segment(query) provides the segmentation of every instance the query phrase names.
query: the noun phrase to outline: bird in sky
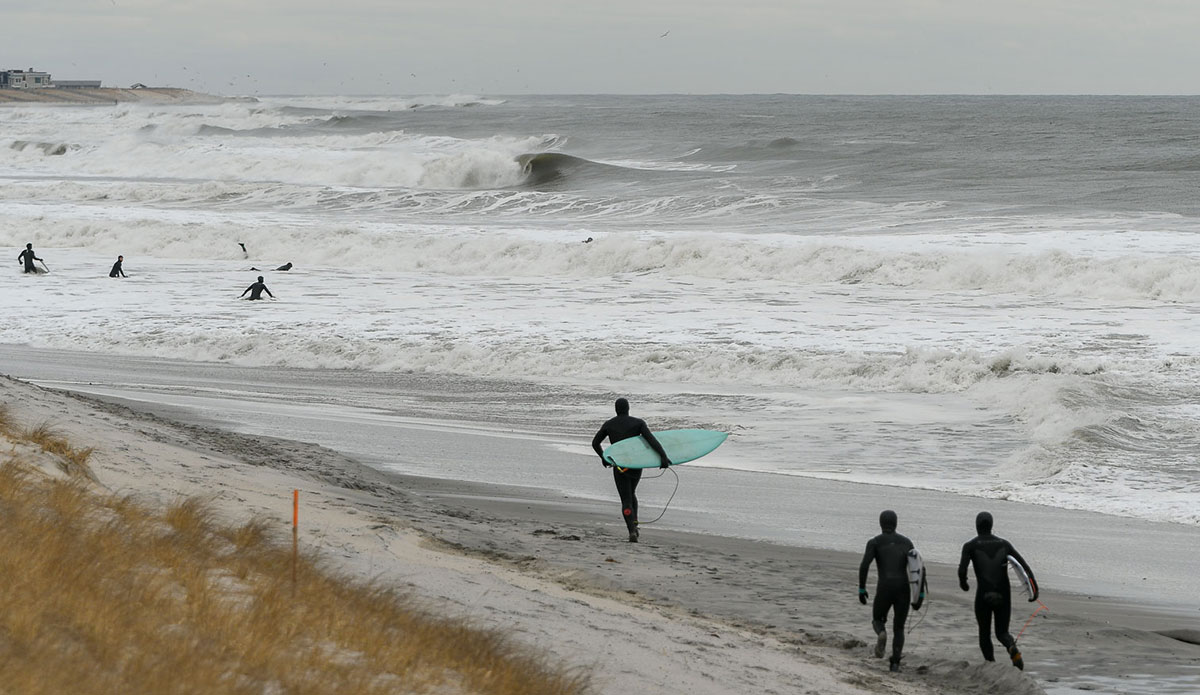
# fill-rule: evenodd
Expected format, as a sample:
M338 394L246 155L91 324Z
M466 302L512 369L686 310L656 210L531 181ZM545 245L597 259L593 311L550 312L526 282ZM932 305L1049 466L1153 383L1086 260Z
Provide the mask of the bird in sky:
M667 30L667 31L661 34L659 38L663 38L670 34L670 30Z

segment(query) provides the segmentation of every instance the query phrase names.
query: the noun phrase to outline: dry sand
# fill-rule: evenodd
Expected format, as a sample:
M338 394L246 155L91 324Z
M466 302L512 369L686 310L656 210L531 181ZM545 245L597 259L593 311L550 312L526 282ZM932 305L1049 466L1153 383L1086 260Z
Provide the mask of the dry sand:
M218 103L228 100L222 97L180 88L162 87L147 87L138 89L120 88L55 88L33 89L0 89L0 105L99 105L142 102L156 104L191 103Z
M1141 609L1081 597L1057 596L1053 616L1037 618L1022 642L1032 676L1003 663L984 663L978 653L968 599L956 588L952 568L931 566L932 598L926 619L912 618L903 674L892 674L868 653L869 612L855 601L857 557L847 554L646 528L638 545L624 542L623 526L609 506L534 491L384 474L315 445L238 434L177 422L116 404L0 378L0 398L24 424L48 422L77 445L97 447L91 463L102 486L162 504L180 496L204 496L233 521L257 514L278 521L281 537L289 531L292 488L301 490L301 540L344 570L410 587L444 610L501 629L565 662L592 667L599 693L630 693L1026 693L1075 691L1185 693L1200 690L1200 646L1153 633L1157 617ZM1015 631L1024 621L1023 605L1014 609Z

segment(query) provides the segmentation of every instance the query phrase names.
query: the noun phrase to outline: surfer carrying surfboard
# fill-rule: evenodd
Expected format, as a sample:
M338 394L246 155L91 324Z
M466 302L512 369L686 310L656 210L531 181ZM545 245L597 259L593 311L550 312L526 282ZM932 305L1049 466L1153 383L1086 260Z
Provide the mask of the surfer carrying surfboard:
M1009 542L992 534L993 518L989 512L980 512L976 518L977 536L963 545L958 573L962 591L970 591L967 575L968 564L973 565L977 584L974 608L979 630L979 644L985 660L994 662L994 651L990 633L993 622L996 636L1006 649L1014 665L1023 671L1023 659L1014 639L1008 630L1011 613L1011 591L1007 570L1010 557L1018 563L1029 581L1031 602L1038 599L1037 585L1032 571L1026 562Z
M890 611L893 617L893 637L892 652L889 662L890 671L899 673L904 641L904 629L911 598L909 571L909 552L914 549L913 543L906 537L896 532L898 517L895 511L887 510L880 513L879 522L882 533L869 540L859 569L859 583L858 594L860 603L866 605L868 601L866 582L871 564L875 563L878 579L872 611L872 626L877 636L874 654L876 658L883 658L887 645L886 619Z
M637 501L635 492L642 475L643 468L624 468L612 465L604 456L602 442L607 437L612 445L623 440L641 436L661 459L660 468L667 468L671 463L667 455L644 421L629 415L630 406L626 398L618 398L615 402L616 416L606 421L595 435L592 444L604 467L612 467L614 479L622 506L622 512L629 534L629 542L638 543Z

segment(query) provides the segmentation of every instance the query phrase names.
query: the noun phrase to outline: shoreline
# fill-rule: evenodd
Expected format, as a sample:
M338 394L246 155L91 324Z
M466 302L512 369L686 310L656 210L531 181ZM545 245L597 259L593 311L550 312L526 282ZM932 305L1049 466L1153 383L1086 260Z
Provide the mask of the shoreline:
M520 484L527 495L566 495L589 505L610 503L613 498L611 476L597 466L580 428L595 424L535 415L548 409L589 414L615 397L601 391L438 375L292 369L149 359L0 345L0 358L14 373L43 386L87 393L177 420L244 434L313 442L378 469L433 478L474 481L488 489ZM857 553L864 539L877 532L877 511L888 507L900 512L902 526L930 561L957 562L962 543L974 534L973 517L983 507L996 514L999 534L1012 540L1031 562L1044 589L1108 597L1187 615L1193 628L1194 562L1178 549L1195 543L1194 527L925 489L751 472L727 468L689 465L679 469L682 486L660 528ZM670 477L661 484L648 480L638 490L646 510L660 510L670 491ZM642 392L637 399L646 412L671 412L677 404ZM717 452L733 460L749 455L735 438Z
M0 106L39 105L109 105L117 103L190 104L212 104L230 101L244 101L248 98L230 98L198 92L183 88L166 87L122 88L95 88L0 89Z
M751 662L782 650L796 660L796 651L865 684L862 693L911 684L922 692L1043 692L1029 676L1053 693L1100 688L1111 678L1131 692L1188 692L1200 682L1200 647L1149 632L1165 617L1142 607L1054 593L1052 613L1034 622L1022 642L1030 672L1021 674L1006 664L984 664L978 654L967 595L957 591L951 568L931 562L931 600L926 619L911 618L904 673L896 679L868 655L869 615L853 598L858 558L852 553L796 547L649 527L636 547L625 542L609 504L550 493L380 472L324 447L177 422L106 400L5 380L0 385L4 399L28 417L49 419L55 427L97 440L98 477L123 493L161 497L215 484L217 504L241 509L257 495L248 481L283 478L326 489L308 491L326 508L368 525L357 534L331 528L305 528L304 539L321 547L332 561L378 576L414 583L420 591L437 593L441 579L415 582L407 569L390 575L382 570L384 549L351 549L366 536L387 546L399 534L418 534L443 563L459 557L489 566L483 573L513 572L513 581L543 581L577 600L613 601L638 615L660 615L673 624L681 619L714 622L762 644ZM121 457L122 439L137 436L186 448L197 457L174 472L142 463L150 477L107 463ZM1022 604L1014 607L1013 632L1025 621ZM1128 681L1128 673L1149 674L1142 686ZM210 470L215 452L233 460ZM718 638L712 645L689 645L700 653L722 646ZM465 609L461 598L442 596L459 610ZM549 615L533 616L533 626L546 623ZM270 513L282 519L285 504Z

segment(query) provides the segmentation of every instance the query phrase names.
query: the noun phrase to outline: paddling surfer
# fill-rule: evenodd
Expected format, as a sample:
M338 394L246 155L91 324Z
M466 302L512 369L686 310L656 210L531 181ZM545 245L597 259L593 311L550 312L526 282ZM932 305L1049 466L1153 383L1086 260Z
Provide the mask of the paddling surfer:
M872 611L872 626L877 636L874 654L876 658L883 658L887 645L886 621L890 610L893 616L893 639L892 654L889 660L890 671L899 673L904 641L904 628L910 605L911 595L908 572L908 553L915 547L908 538L896 532L898 517L895 511L885 510L880 514L879 521L882 533L869 540L859 569L859 582L858 595L861 604L866 605L868 601L866 586L870 565L875 563L878 579Z
M994 651L989 632L993 622L996 636L1006 649L1014 665L1023 671L1023 659L1014 639L1008 630L1011 613L1011 592L1007 570L1008 556L1017 561L1030 579L1033 589L1032 601L1038 598L1037 584L1032 571L1026 562L1009 542L992 534L993 518L989 512L980 512L976 518L976 527L978 535L963 546L958 572L960 587L963 591L970 591L967 575L968 564L973 564L977 584L974 608L979 630L979 644L985 660L994 662Z
M274 300L274 296L270 291L265 284L263 276L258 276L257 281L244 290L242 294L239 298L244 297L247 293L251 293L247 300L260 300L262 292L266 292Z
M43 261L36 256L31 243L27 243L26 248L18 255L18 261L24 263L24 273L40 273L39 269L34 265L34 261Z
M614 467L603 456L602 442L607 437L611 444L641 435L661 459L660 467L665 468L670 465L670 461L662 447L643 420L629 415L629 404L626 398L618 398L615 403L616 416L605 422L593 438L592 447L600 457L603 467L612 467L614 479L622 505L622 511L629 535L629 542L638 543L636 488L642 476L643 469Z

